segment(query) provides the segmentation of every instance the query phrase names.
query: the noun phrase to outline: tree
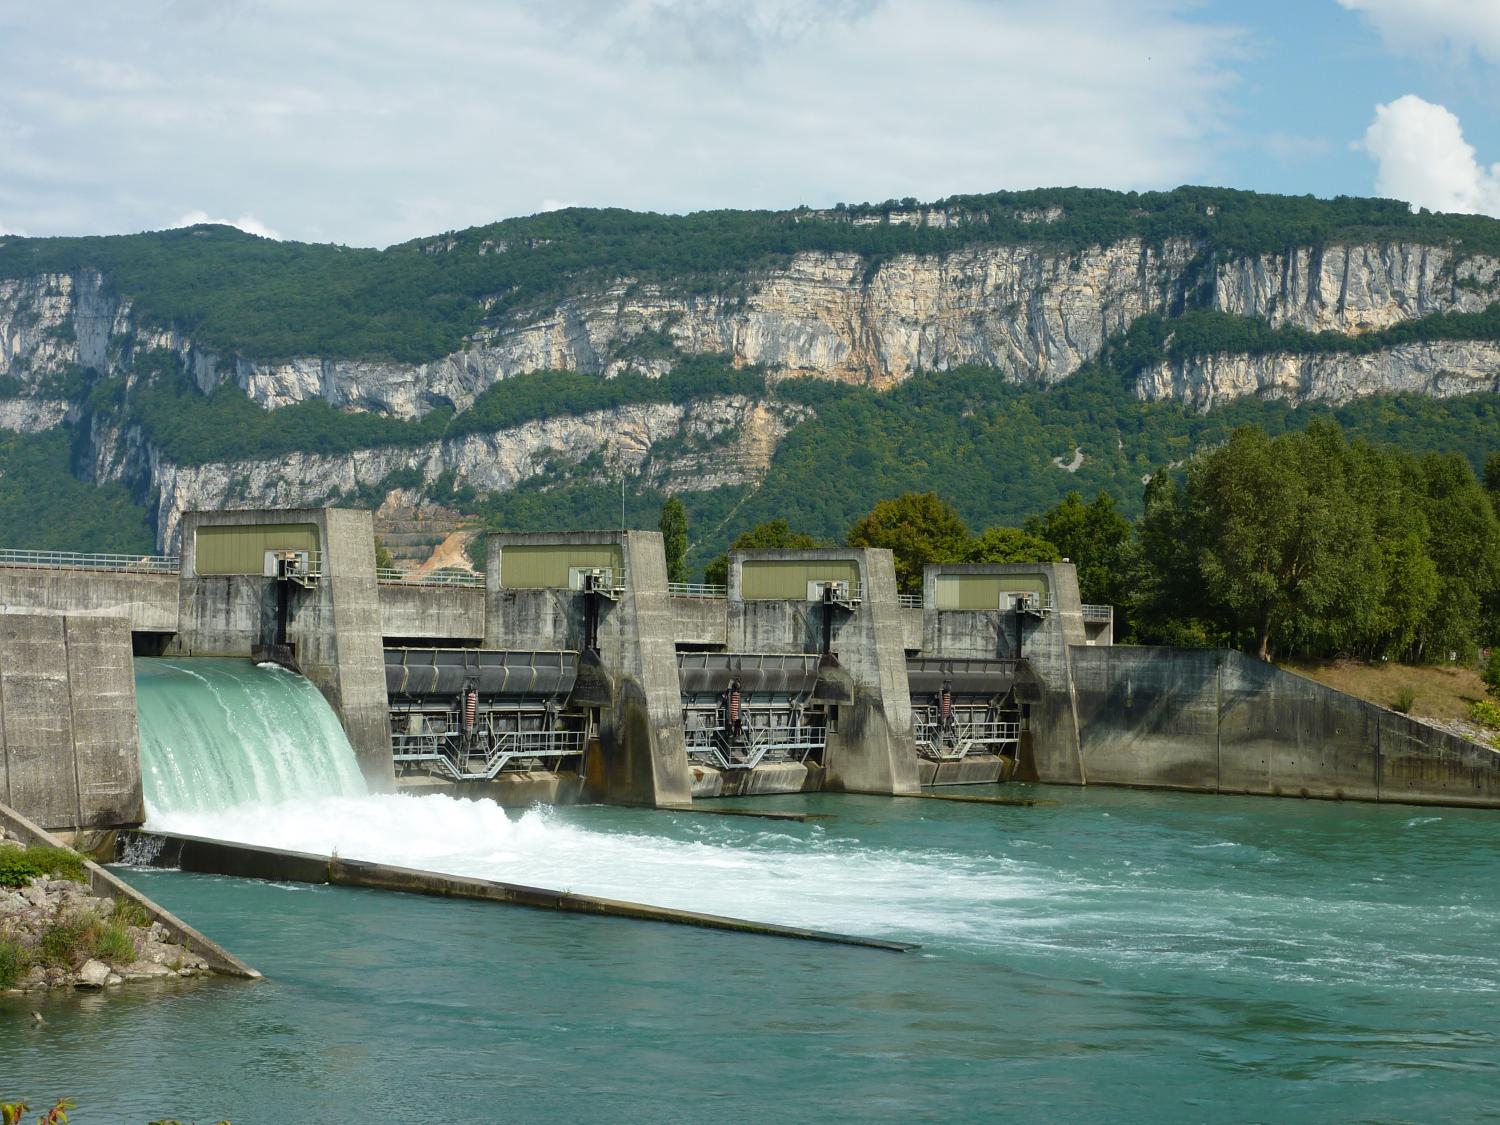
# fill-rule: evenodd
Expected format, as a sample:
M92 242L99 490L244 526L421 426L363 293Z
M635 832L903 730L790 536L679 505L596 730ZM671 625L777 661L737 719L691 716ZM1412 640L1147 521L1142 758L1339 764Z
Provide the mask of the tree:
M777 519L759 524L738 536L731 545L731 550L756 549L809 549L823 546L819 541L808 535L791 530L785 520ZM728 585L728 555L719 556L710 562L705 570L704 581L709 584Z
M969 539L967 528L955 510L932 492L906 494L879 503L850 529L846 541L848 546L887 548L893 551L898 587L903 593L920 592L925 565L961 561L965 556Z
M1486 459L1484 469L1484 480L1485 486L1492 498L1492 504L1500 506L1500 452L1494 452Z
M1029 518L1024 526L1026 532L1055 545L1061 556L1072 561L1077 569L1081 597L1085 603L1118 604L1123 601L1124 577L1132 535L1132 525L1120 512L1113 497L1101 490L1093 502L1085 505L1080 494L1074 490L1064 500L1042 515Z
M396 565L395 559L388 547L377 536L374 543L375 564L378 569L394 569Z
M1016 563L1053 562L1061 558L1061 552L1052 543L1020 529L1005 527L991 527L969 541L964 550L963 561L970 563Z
M1370 536L1362 533L1361 516L1346 494L1341 452L1348 451L1341 434L1332 423L1314 423L1306 433L1285 435L1274 442L1256 426L1236 429L1227 443L1191 466L1186 488L1174 498L1177 511L1160 513L1174 541L1154 544L1180 572L1172 586L1209 619L1226 628L1231 637L1250 644L1261 659L1268 659L1288 641L1317 636L1332 615L1367 612Z
M671 496L663 505L659 522L659 529L662 536L669 582L686 582L688 578L686 559L688 547L688 527L686 510L681 500Z
M1482 671L1482 678L1488 689L1488 693L1500 699L1500 643L1491 647L1488 657Z

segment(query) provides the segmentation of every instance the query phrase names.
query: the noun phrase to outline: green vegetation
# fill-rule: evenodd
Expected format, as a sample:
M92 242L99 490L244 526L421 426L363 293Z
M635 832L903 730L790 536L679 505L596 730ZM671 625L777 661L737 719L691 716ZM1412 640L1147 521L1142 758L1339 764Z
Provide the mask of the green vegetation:
M1482 678L1490 694L1500 698L1500 642L1491 647L1482 672Z
M27 886L34 877L44 876L81 882L86 882L84 862L80 856L70 850L38 845L26 847L0 846L0 887L17 888Z
M663 539L668 582L687 582L689 574L686 559L688 547L688 521L685 507L679 498L673 497L664 502L658 526Z
M1163 473L1147 487L1130 603L1138 638L1179 643L1228 643L1259 655L1350 656L1418 662L1473 659L1480 646L1500 638L1500 523L1468 460L1431 452L1420 459L1407 452L1348 440L1337 425L1319 420L1305 430L1272 438L1257 427L1242 427L1222 446L1193 461L1182 479Z
M854 523L845 538L849 547L879 547L891 549L895 557L895 570L898 588L905 593L920 592L924 568L927 564L962 561L969 547L969 532L959 514L933 492L910 493L877 503L873 509Z
M1402 714L1409 714L1415 705L1416 701L1416 693L1414 688L1407 686L1400 688L1392 705L1392 709Z
M66 1098L60 1098L36 1119L36 1125L68 1125L68 1111L75 1108L75 1102ZM26 1101L0 1102L0 1125L21 1125L23 1116L32 1109Z
M114 483L98 486L78 478L72 471L72 444L84 434L65 426L37 434L0 433L0 527L6 528L6 548L95 552L151 553L155 537L144 506L138 503L123 484Z
M711 355L684 357L673 372L656 380L632 371L609 379L567 371L540 371L504 379L481 392L469 409L455 416L451 406L439 406L413 422L362 412L342 412L320 400L302 402L271 411L260 408L233 384L222 384L206 395L199 392L170 352L157 350L136 358L137 385L127 390L124 378L105 379L92 388L86 404L91 413L139 422L151 442L176 464L191 465L279 456L302 452L334 457L369 448L416 445L473 433L492 432L542 418L604 410L631 404L681 402L727 394L763 395L765 378L758 369L734 369L726 357ZM393 481L393 488L416 482Z
M1500 704L1485 700L1480 700L1470 704L1469 715L1472 721L1483 726L1500 732Z
M0 992L14 987L30 966L30 960L27 949L18 941L11 938L0 936Z
M218 225L126 236L36 239L0 238L0 278L98 268L114 289L129 296L143 322L182 329L203 346L266 361L306 355L425 362L458 349L467 335L514 312L543 308L583 286L627 278L684 293L734 294L756 273L806 250L862 254L871 270L890 256L907 253L937 254L980 244L1033 244L1068 252L1136 237L1153 246L1177 237L1196 243L1200 269L1219 255L1395 239L1454 245L1463 253L1500 252L1500 226L1480 216L1415 214L1398 201L1341 197L1325 200L1186 186L1170 192L1125 193L1088 189L1051 189L956 196L928 205L952 213L957 222L943 226L891 221L892 215L921 208L915 199L840 206L831 212L708 211L682 216L573 208L427 238L380 251L271 241Z

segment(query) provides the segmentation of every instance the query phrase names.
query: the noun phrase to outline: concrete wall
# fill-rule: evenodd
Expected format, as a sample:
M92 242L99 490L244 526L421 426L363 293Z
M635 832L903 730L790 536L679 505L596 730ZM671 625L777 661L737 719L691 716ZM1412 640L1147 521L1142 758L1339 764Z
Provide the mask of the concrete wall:
M1075 647L1069 651L1076 687L1082 779L1085 783L1145 786L1208 792L1500 807L1500 753L1230 650ZM1038 761L1042 780L1076 782L1075 769L1066 761Z
M77 570L34 570L0 567L0 612L44 613L124 617L134 631L168 633L175 632L178 626L179 581L175 574L139 574Z
M727 600L675 596L670 598L675 640L679 645L723 647L727 644Z
M691 801L691 785L681 724L681 705L675 649L675 616L667 588L665 559L660 534L650 531L491 535L488 542L485 647L521 649L584 649L585 595L577 591L552 588L510 589L500 585L506 546L618 544L624 553L625 584L617 600L601 599L597 661L586 656L580 665L580 681L596 678L600 699L600 761L589 763L590 789L595 797L615 803L659 806L684 805Z
M298 666L322 691L339 716L368 783L377 791L394 788L384 670L381 610L375 577L373 520L371 512L336 509L187 513L182 524L181 619L172 651L182 655L250 656L255 646L270 644L275 638L277 580L254 575L198 575L194 563L198 527L313 522L318 528L323 554L322 575L313 588L291 590L287 639L295 648Z
M47 829L109 828L140 823L144 816L140 774L130 627L124 618L0 614L0 794L6 803Z
M839 725L828 737L824 789L883 794L914 792L920 788L915 756L906 663L905 626L896 588L893 557L888 550L850 550L816 551L739 551L729 554L728 651L750 653L819 653L822 646L823 614L829 613L836 666L825 666L820 673L820 698L831 703L839 694ZM852 560L858 564L862 602L853 611L807 601L743 601L739 596L741 566L746 559L792 559L797 558Z
M383 637L387 638L480 641L485 633L485 593L482 588L466 587L423 586L414 584L382 583L377 587Z

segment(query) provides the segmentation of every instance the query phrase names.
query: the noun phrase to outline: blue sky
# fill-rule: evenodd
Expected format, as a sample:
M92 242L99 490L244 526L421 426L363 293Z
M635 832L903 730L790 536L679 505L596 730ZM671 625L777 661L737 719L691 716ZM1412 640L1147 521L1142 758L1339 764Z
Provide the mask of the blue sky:
M678 212L715 207L781 207L1055 185L1148 189L1198 182L1289 193L1390 195L1436 209L1500 213L1500 0L511 0L136 0L74 0L66 5L0 0L0 234L112 233L214 220L285 238L379 245L573 203Z

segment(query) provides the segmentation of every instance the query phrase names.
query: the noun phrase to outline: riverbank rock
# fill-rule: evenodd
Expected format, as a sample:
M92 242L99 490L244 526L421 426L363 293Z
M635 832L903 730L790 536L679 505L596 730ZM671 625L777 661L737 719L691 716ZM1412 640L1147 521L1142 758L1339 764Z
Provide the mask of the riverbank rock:
M195 976L209 969L205 960L173 940L169 931L158 922L145 919L134 903L95 896L87 885L72 880L36 876L19 888L0 887L0 990L13 993L52 988L101 989L128 982ZM20 847L18 842L0 840L0 848Z

